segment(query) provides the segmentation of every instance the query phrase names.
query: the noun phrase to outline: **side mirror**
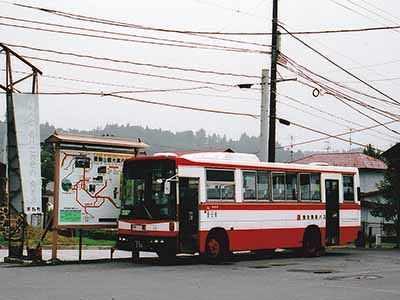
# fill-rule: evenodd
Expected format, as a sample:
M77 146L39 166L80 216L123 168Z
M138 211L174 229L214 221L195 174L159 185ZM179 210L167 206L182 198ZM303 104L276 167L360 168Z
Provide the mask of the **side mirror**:
M168 180L166 180L164 184L164 194L166 195L170 195L171 191L171 182Z

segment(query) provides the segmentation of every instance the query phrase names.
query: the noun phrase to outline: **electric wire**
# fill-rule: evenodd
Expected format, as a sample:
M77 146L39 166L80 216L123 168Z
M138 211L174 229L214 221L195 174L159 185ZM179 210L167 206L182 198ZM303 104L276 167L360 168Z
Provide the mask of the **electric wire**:
M67 52L58 50L50 49L39 48L30 46L5 43L7 45L11 47L18 48L26 49L39 52L53 53L54 54L84 58L90 58L88 59L107 61L111 62L142 66L156 68L184 71L187 72L193 72L197 73L218 75L225 76L242 77L251 78L255 78L259 79L262 77L254 75L242 74L228 72L224 72L209 70L204 70L192 68L187 68L175 66L161 65L157 64L145 63L128 60L124 60L107 57L101 57L87 54L71 52Z
M203 43L172 39L162 38L143 35L131 34L97 29L82 27L45 22L27 19L24 19L7 16L0 16L1 19L16 21L26 23L36 24L54 27L58 27L63 28L77 30L107 34L127 37L140 38L160 41L178 43L193 45L209 47L214 47L224 49L231 49L229 48L235 49L234 47L230 47L213 44L207 44ZM215 39L226 41L238 43L255 46L265 47L269 47L269 45L252 42L232 40L229 40L218 38ZM236 49L242 49L241 47Z
M354 131L343 133L335 135L324 132L320 130L315 129L307 126L302 125L298 123L290 121L290 125L293 125L300 128L327 136L328 138L332 138L340 140L346 142L350 142L350 140L345 139L340 136L344 135L356 132ZM351 141L351 143L358 145L365 148L368 146L366 144L358 143L360 142ZM282 119L277 117L278 120L282 120ZM375 148L377 150L382 151L382 150ZM363 130L361 129L357 130L359 131ZM293 146L294 146L294 144L290 145ZM280 147L278 148L282 148L284 147ZM312 141L307 141L310 142Z
M350 76L359 81L373 90L389 99L398 104L400 104L400 102L387 94L381 91L362 79L346 69L338 64L328 57L299 38L295 35L290 33L286 28L281 25L279 26L288 33L292 37L298 41L306 47L326 60Z
M285 98L288 100L309 108L318 112L326 115L331 117L332 118L346 122L348 124L341 123L337 122L337 124L342 124L340 125L348 127L351 125L347 125L350 124L357 126L362 127L366 126L359 123L353 121L328 112L324 110L318 108L314 106L310 105L292 97L281 93L277 93L277 95ZM373 131L379 134L380 135L374 135L371 133L367 133L370 135L377 138L384 139L387 141L391 142L398 140L398 137L393 136L384 132L379 131L377 130L371 129L371 131ZM391 138L391 140L383 138L382 135L384 135L390 138ZM278 102L282 104L282 101Z
M114 40L128 42L140 43L153 45L186 48L198 49L211 50L222 51L226 51L240 53L264 54L268 54L269 51L256 50L250 49L237 48L229 47L223 49L221 48L201 46L190 45L180 44L175 44L159 42L146 41L115 37L95 35L93 34L73 32L69 31L61 30L56 30L37 27L5 23L0 22L0 26L3 26L31 30L47 32L70 35L75 36L79 36L95 38L104 39Z
M214 82L197 80L193 79L183 78L170 76L160 75L148 73L139 72L127 70L112 68L101 66L95 65L91 65L60 60L51 59L25 55L21 55L22 57L40 61L49 62L59 64L85 68L114 72L129 74L134 75L138 75L157 78L187 82L203 84L212 85L231 88L235 88L238 84L227 84Z
M251 42L236 40L232 40L207 36L205 35L230 35L245 36L272 35L272 32L232 32L210 31L205 31L183 30L159 28L115 21L74 14L51 9L9 2L3 2L21 7L37 10L44 12L58 15L64 17L76 17L73 19L83 21L92 22L114 26L118 26L127 27L144 30L161 31L161 32L186 34L195 35L199 37L218 39L233 42L252 44ZM400 25L396 26L365 27L362 28L344 29L321 30L307 31L291 31L292 34L301 35L329 34L342 33L349 33L373 31L386 30L400 29ZM261 44L255 43L254 45L271 47L269 45ZM358 12L349 8L345 8L350 10L353 12L358 13ZM285 35L289 33L282 32L281 35ZM329 1L335 2L335 0L331 0ZM335 3L342 6L345 5Z

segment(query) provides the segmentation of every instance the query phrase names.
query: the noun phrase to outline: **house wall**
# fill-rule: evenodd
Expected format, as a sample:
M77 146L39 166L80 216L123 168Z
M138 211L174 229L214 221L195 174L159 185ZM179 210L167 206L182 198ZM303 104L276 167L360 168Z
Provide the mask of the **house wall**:
M373 192L378 190L377 186L384 178L384 170L367 170L359 169L360 177L360 185L361 193ZM364 233L368 236L369 228L372 228L372 236L376 236L377 233L385 234L382 230L383 226L381 225L385 222L383 218L377 217L371 215L372 208L362 204L361 215L361 220ZM378 203L380 195L371 195L369 196L363 196L360 201L363 202Z
M377 185L380 181L384 179L384 170L365 170L361 169L359 170L360 176L360 184L361 192L363 193L375 191L377 190Z

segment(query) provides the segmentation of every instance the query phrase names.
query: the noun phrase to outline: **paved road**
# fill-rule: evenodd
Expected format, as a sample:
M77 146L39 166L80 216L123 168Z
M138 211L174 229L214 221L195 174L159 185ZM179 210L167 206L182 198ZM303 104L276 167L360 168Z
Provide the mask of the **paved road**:
M400 300L400 251L392 250L359 250L342 249L329 251L325 257L307 259L279 253L270 259L258 259L250 255L237 255L231 263L222 265L203 265L194 257L182 257L173 265L163 266L156 258L143 258L140 263L132 263L126 260L103 263L93 263L81 265L64 265L40 267L17 267L0 263L0 299L14 300L35 299L80 300L113 300L204 299L232 300L237 299L268 299L279 300L304 299L333 300L337 299L368 300Z

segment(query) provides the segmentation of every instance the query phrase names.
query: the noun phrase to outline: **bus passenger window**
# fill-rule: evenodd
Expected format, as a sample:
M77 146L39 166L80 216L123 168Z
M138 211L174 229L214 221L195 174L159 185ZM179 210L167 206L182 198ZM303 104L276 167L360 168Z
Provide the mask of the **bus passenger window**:
M206 170L206 177L207 181L206 185L207 189L207 199L212 200L235 201L235 191L234 170Z
M297 200L297 173L286 173L286 190L287 200Z
M272 183L273 185L272 189L273 195L273 200L285 200L285 174L283 173L272 173Z
M320 201L321 199L321 185L320 174L312 174L310 175L311 189L311 200L316 200Z
M267 172L257 172L257 196L258 200L265 200L269 199L269 177Z
M300 174L300 199L303 200L311 200L310 180L310 174Z
M256 200L256 173L254 172L243 172L243 199L246 200Z
M344 201L354 201L354 180L353 175L343 175L343 185Z

